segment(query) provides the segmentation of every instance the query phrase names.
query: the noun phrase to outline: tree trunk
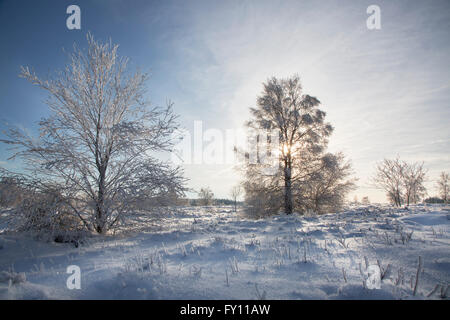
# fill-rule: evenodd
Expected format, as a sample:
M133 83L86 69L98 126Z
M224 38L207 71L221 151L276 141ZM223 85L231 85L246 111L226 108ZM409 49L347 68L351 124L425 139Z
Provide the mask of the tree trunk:
M284 209L286 214L292 214L293 210L292 196L291 175L291 164L289 160L287 160L286 162L285 160L284 177L284 184L285 182L284 191Z
M99 234L103 234L106 233L105 223L104 222L103 201L103 197L101 196L102 197L98 199L96 206L96 230Z
M406 202L408 207L411 204L409 203L414 203L415 196L414 193L414 188L413 186L409 186L407 189L407 197Z
M397 189L395 192L395 199L396 205L397 207L401 207L402 203L401 205L401 199L399 190Z
M98 193L96 207L96 231L101 234L107 233L106 232L105 216L104 207L104 195L105 175L105 171L102 167L99 171L100 171L99 181L98 188Z

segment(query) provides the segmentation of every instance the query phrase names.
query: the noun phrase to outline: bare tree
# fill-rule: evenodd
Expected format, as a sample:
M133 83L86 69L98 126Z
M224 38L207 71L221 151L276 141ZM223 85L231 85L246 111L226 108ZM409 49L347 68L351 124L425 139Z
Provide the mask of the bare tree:
M277 132L279 136L279 150L271 150L279 155L279 171L270 177L263 177L267 180L265 184L271 189L276 189L282 193L284 210L286 214L292 214L294 205L292 187L298 173L295 169L295 161L302 161L303 154L317 155L322 152L327 142L327 138L331 133L333 129L331 125L325 122L325 112L317 108L321 102L316 98L303 93L302 87L298 75L287 79L270 78L264 85L263 93L257 99L257 107L250 109L252 118L247 124L249 128L271 132ZM256 170L258 166L254 166L249 170Z
M206 206L214 204L213 203L214 195L210 188L208 187L204 188L201 188L198 194L200 202L200 205Z
M403 178L404 190L406 205L419 202L426 194L426 189L424 185L425 180L426 176L426 171L423 167L424 163L410 163L403 162L404 169L403 170Z
M449 174L445 172L441 172L438 182L438 185L439 195L446 205L448 203L449 193Z
M374 185L386 191L388 199L396 206L401 206L404 200L403 185L403 173L405 165L399 158L393 160L385 159L381 162L377 164L375 177L373 179Z
M400 160L398 157L393 160L385 159L376 166L376 174L373 180L376 186L386 191L389 200L396 206L400 206L405 202L407 206L412 203L417 203L427 193L424 184L426 177L426 171L423 166L423 163L410 163Z
M176 117L173 113L171 104L164 108L152 107L145 98L145 82L149 76L138 71L131 74L127 72L127 59L119 56L117 52L118 46L111 43L103 43L96 41L92 35L87 34L88 47L86 52L75 46L68 65L53 78L41 79L27 67L22 67L20 76L49 93L47 104L52 114L39 122L40 130L40 138L32 137L25 132L14 128L7 132L8 139L2 141L17 147L14 156L21 156L35 176L48 178L60 186L61 196L72 211L88 228L103 234L118 224L124 222L127 215L132 211L135 204L145 198L170 192L183 193L183 179L179 168L172 168L169 163L159 161L151 155L155 152L170 152L174 143L172 134L176 128Z
M234 210L236 213L237 209L237 200L241 194L242 192L242 187L239 185L232 187L231 191L230 192L231 197L234 202Z

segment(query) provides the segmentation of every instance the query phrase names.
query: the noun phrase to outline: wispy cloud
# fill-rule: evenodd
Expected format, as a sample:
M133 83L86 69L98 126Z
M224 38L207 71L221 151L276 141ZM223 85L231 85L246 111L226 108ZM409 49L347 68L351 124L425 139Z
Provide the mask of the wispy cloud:
M382 30L370 31L365 26L367 4L360 2L356 3L306 1L302 2L257 2L241 2L238 6L224 4L209 11L205 16L201 10L191 14L190 37L179 39L177 44L184 48L186 67L179 75L190 80L187 90L200 97L206 112L196 114L214 125L241 126L248 117L248 107L253 106L261 88L261 83L271 76L284 77L298 72L303 80L305 91L318 97L336 130L330 144L331 150L344 150L352 160L362 185L367 185L375 162L398 154L413 160L425 160L430 166L448 170L448 163L445 158L450 146L448 120L450 115L448 105L450 94L448 70L450 69L449 44L443 41L450 28L446 19L449 6L442 2L447 12L435 4L400 2L381 2ZM384 200L384 194L373 192L374 200ZM221 115L219 124L211 109ZM428 145L436 140L442 141L438 146Z
M369 190L368 183L375 163L385 157L399 156L412 161L425 161L433 180L441 170L449 170L450 129L448 125L450 93L450 44L447 40L450 29L450 1L436 0L432 2L403 0L392 1L376 0L381 9L382 30L368 30L366 26L367 8L373 1L304 0L214 1L175 1L153 2L137 0L133 7L123 0L87 2L83 7L83 30L91 30L100 38L110 37L120 44L120 54L132 57L132 63L151 71L149 95L156 104L163 104L167 96L175 102L175 109L185 127L192 129L194 120L203 120L204 128L228 129L241 127L249 117L248 108L254 105L265 80L270 76L284 77L299 73L306 93L318 97L335 131L330 141L330 151L344 151L353 162L361 187L358 196L368 195L373 200L384 200L384 193ZM24 13L20 4L9 2L2 7L0 23L7 32L2 34L5 38L5 49L0 51L1 82L6 89L0 98L3 115L36 131L31 123L46 115L47 109L40 101L44 98L37 88L27 87L23 79L17 79L17 65L30 63L44 73L62 63L61 46L69 47L75 41L85 40L83 35L54 28L54 20L37 23L31 29L27 26L44 14L55 19L60 16L58 7L45 1ZM227 165L185 166L192 187L210 186L217 196L225 197L240 176ZM33 43L40 40L38 48Z

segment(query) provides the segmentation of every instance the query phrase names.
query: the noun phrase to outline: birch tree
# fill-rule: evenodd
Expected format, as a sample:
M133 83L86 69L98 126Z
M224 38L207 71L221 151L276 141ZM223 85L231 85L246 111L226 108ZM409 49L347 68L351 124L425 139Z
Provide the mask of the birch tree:
M257 99L257 106L250 109L252 119L247 123L247 127L258 132L267 132L270 137L275 132L279 135L278 145L264 144L269 149L269 153L278 155L278 169L269 174L264 170L264 165L259 163L247 163L245 169L246 180L244 184L246 202L251 210L259 211L258 215L264 215L268 213L275 213L279 210L283 210L286 214L290 214L296 209L303 211L312 206L307 203L307 194L310 190L314 179L313 175L316 174L316 186L323 182L319 176L318 172L326 167L327 158L324 153L328 143L328 139L334 128L325 121L325 112L319 109L320 101L316 98L304 93L299 77L295 76L285 79L272 78L263 84L263 92ZM332 183L335 191L339 193L338 199L348 191L346 187L338 191L336 183L342 179L335 179L329 174L330 189ZM261 139L256 139L256 144L262 143ZM339 164L335 169L344 169ZM345 172L342 177L347 177L348 173Z
M87 34L87 51L74 46L74 52L69 55L69 62L64 69L56 72L54 76L43 79L28 67L22 67L20 76L48 93L47 104L50 110L50 116L39 121L40 137L36 138L17 128L11 128L6 134L8 138L1 140L15 147L13 157L21 157L27 166L36 176L47 179L60 186L61 195L72 210L73 214L81 220L88 229L103 233L123 222L139 201L146 198L172 192L180 195L184 191L182 173L179 168L174 168L168 163L155 158L155 152L170 152L175 142L172 135L177 126L176 117L173 112L171 102L165 107L152 107L146 98L146 89L145 85L148 75L139 71L130 72L128 68L128 59L118 55L118 46L109 42L103 43L95 40L92 34Z

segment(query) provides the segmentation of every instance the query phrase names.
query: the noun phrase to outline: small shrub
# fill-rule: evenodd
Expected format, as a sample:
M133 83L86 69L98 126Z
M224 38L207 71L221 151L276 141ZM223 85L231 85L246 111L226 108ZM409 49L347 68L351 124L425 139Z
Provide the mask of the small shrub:
M17 284L21 283L26 282L26 277L25 273L20 273L4 271L1 271L0 274L0 283L6 283Z
M58 242L68 242L73 243L78 246L80 239L86 234L82 233L84 229L79 219L72 214L64 200L58 194L36 194L26 199L17 207L18 222L17 230L22 231L31 232L46 240Z

